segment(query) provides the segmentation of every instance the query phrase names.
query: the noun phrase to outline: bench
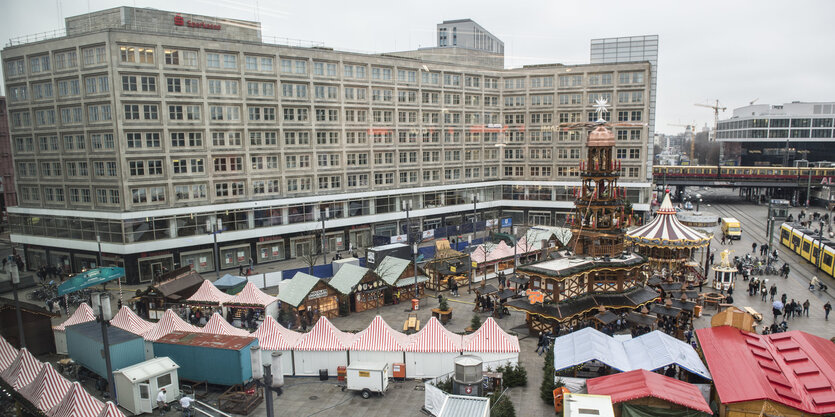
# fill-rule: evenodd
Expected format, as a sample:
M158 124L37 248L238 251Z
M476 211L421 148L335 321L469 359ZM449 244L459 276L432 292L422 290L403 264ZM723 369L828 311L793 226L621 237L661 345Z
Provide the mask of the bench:
M732 307L733 307L733 304L723 303L718 303L717 306L717 311L718 311L725 308Z
M420 327L420 321L413 312L412 312L404 323L403 328L403 332L410 332L414 331L415 332L419 331Z
M763 316L751 307L745 306L747 307L743 307L744 311L752 315L755 320L759 322L763 320Z

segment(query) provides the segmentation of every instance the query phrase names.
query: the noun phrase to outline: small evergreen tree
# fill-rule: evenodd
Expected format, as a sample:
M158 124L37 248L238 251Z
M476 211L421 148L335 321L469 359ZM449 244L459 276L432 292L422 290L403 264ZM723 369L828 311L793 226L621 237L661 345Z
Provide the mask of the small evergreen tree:
M476 331L481 325L481 321L479 315L476 313L474 313L471 320L470 327L472 331Z
M447 311L449 310L449 306L446 297L441 296L440 298L439 307L438 307L440 311Z
M516 417L515 408L510 398L506 395L501 395L501 392L498 391L493 393L490 399L491 408L490 417Z
M548 349L545 358L545 362L543 368L544 375L543 376L543 380L540 389L540 397L545 403L553 405L553 390L557 387L554 381L555 374L553 362L553 344Z

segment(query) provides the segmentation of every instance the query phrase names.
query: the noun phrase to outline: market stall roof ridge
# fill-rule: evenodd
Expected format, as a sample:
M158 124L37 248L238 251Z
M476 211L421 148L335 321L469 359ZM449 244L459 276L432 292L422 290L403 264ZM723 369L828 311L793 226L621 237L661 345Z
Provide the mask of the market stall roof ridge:
M506 333L495 321L492 317L488 317L480 327L472 334L463 336L462 343L462 351L467 352L500 353L516 353L520 352L518 337Z
M15 359L0 375L5 382L15 390L20 390L27 385L34 381L44 364L35 358L26 348L22 348Z
M446 329L437 318L432 317L421 330L410 337L410 343L406 346L405 351L409 352L426 353L445 353L460 352L462 348L462 336L456 334Z
M642 369L590 379L586 381L587 390L589 394L610 396L613 404L649 397L657 398L675 404L712 415L712 411L698 388L692 384Z
M297 332L287 329L270 316L267 316L259 328L250 335L259 339L259 345L262 350L292 350L302 335Z
M82 303L73 313L69 318L60 324L52 327L54 330L61 331L65 331L65 327L77 324L95 320L96 317L91 307L86 303Z
M695 330L709 368L713 373L716 390L723 404L762 400L768 400L815 415L835 413L835 352L831 341L800 331L793 331L768 335L746 332L730 326L719 326Z
M207 303L219 305L232 300L235 296L227 294L220 290L209 280L204 280L198 290L186 300L187 302L198 303Z
M308 333L302 334L298 342L293 350L306 351L338 351L347 350L351 344L353 339L353 334L343 332L336 328L326 317L322 316Z
M232 288L237 286L247 281L247 279L243 277L237 276L228 273L216 280L213 284L217 289L224 288Z
M157 322L151 330L142 335L145 340L153 342L166 335L174 331L199 332L201 329L186 322L170 309L169 309L164 312L162 319Z
M409 260L397 258L393 256L386 256L377 266L374 271L380 278L390 286L394 286L405 270L410 265L411 261Z
M265 293L256 287L252 282L248 282L240 292L232 299L223 305L231 305L235 306L240 305L249 305L265 307L277 301L277 298Z
M202 329L203 333L227 335L244 336L250 336L249 332L243 329L235 327L226 321L219 313L214 312L206 324Z
M634 338L623 343L627 356L630 360L633 369L644 369L652 371L674 364L692 373L707 379L711 379L710 373L696 351L689 344L659 330L655 330Z
M409 336L399 332L390 327L381 316L376 315L367 328L361 331L354 336L354 340L350 346L350 350L357 351L403 351L409 343Z
M0 337L0 374L4 371L13 363L17 356L19 352L18 350L2 337Z
M145 320L140 317L131 309L127 306L122 306L118 313L111 319L110 324L121 329L140 336L150 331L154 328L154 324Z
M125 416L118 407L112 401L107 401L101 411L101 413L96 417L125 417Z
M297 272L291 279L281 286L278 296L278 300L291 306L295 307L299 307L303 302L315 285L319 283L320 278L301 272Z
M184 296L178 293L184 292L186 294L191 292L189 289L200 285L205 280L200 274L193 270L189 270L161 282L151 286L155 289L164 297L173 299L171 300L180 300ZM173 274L178 273L179 269L171 272ZM193 292L187 295L193 295Z
M34 406L41 410L48 411L58 405L71 386L71 382L61 375L52 365L47 363L42 368L34 380L22 389L20 391L21 395L28 399Z
M342 265L333 277L328 282L328 284L340 293L344 295L350 294L354 289L354 288L370 270L369 268L362 267L346 263Z
M46 412L49 417L98 417L104 406L102 402L89 394L79 382L72 382L70 388L56 407Z

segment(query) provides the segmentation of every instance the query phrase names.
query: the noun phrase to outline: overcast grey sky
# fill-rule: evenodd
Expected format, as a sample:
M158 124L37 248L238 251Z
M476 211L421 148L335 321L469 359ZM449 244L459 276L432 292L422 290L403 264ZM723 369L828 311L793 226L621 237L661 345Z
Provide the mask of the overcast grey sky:
M749 1L641 1L637 0L553 1L467 1L429 0L405 2L375 0L371 1L338 1L198 0L184 1L134 0L3 0L0 9L0 39L5 47L9 38L61 28L65 17L123 5L261 21L264 35L319 41L330 47L361 52L386 52L435 45L435 25L444 20L471 18L505 42L506 67L518 67L526 64L549 63L580 64L589 62L589 41L593 38L653 34L660 35L656 132L675 133L683 129L668 125L695 122L699 126L713 123L712 110L692 105L719 99L728 109L722 117L729 117L732 109L756 99L758 104L779 104L792 101L835 101L835 83L832 78L835 56L833 52L835 1L777 1L771 0Z

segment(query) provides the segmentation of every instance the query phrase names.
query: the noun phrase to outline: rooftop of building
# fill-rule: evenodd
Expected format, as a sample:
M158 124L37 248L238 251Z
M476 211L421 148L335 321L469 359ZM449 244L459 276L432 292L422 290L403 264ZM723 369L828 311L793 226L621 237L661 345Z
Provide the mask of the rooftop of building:
M564 277L577 274L577 273L595 268L611 267L622 267L638 265L646 261L640 254L628 252L616 257L605 257L601 258L589 257L581 257L574 255L569 255L569 251L560 251L558 258L520 267L520 271L535 273L547 276L560 277Z
M732 117L725 120L730 120L738 118L754 118L766 116L822 116L835 114L835 101L831 102L813 102L793 101L793 102L781 104L753 104L733 109Z

